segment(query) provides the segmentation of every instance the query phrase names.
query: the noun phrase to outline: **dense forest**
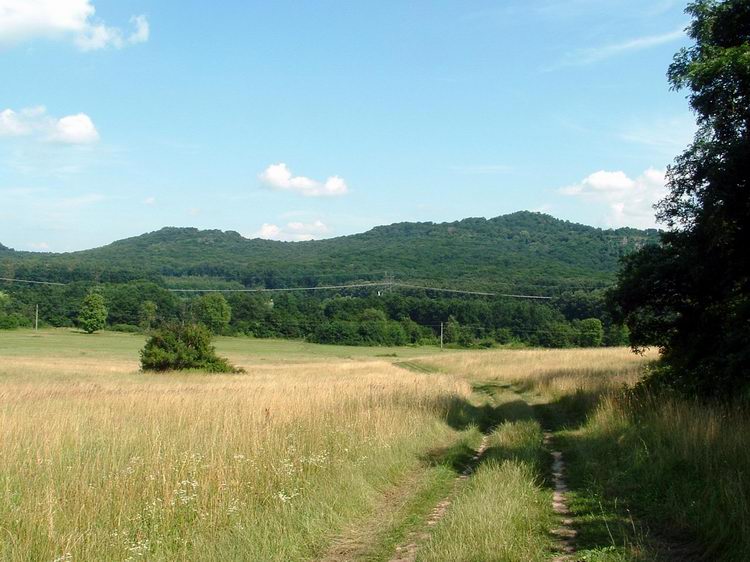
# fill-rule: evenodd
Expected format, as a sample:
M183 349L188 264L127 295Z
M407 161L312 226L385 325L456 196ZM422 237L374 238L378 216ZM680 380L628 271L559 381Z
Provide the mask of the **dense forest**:
M75 326L83 298L93 289L104 295L110 328L133 331L161 320L200 318L208 303L229 308L226 320L214 332L265 337L303 338L321 343L366 344L416 344L437 342L442 328L444 343L464 346L521 343L554 347L577 345L617 345L627 342L625 330L611 320L604 305L605 289L614 282L620 258L658 239L658 232L630 229L604 230L563 221L539 213L521 212L492 219L468 219L451 223L405 223L379 227L362 234L312 242L278 242L244 238L235 232L205 231L189 228L168 228L94 249L66 254L19 252L0 247L0 277L62 283L64 285L1 284L5 294L0 311L0 326L28 325L38 304L42 323L54 326ZM226 293L226 299L214 293L201 297L199 292L174 292L173 289L274 289L382 282L386 273L400 283L473 291L490 291L501 295L489 296L453 294L387 284L379 286L297 292ZM520 293L551 298L544 300L515 299L503 295Z

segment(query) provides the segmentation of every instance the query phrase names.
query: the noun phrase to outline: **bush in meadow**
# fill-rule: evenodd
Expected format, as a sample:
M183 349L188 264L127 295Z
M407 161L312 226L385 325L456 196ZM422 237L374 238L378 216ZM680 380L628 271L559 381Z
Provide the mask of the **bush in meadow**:
M201 325L193 324L169 323L154 331L141 352L141 367L145 371L196 370L200 370L215 373L230 373L243 372L243 370L230 364L227 359L218 356L211 342L211 334L207 328Z

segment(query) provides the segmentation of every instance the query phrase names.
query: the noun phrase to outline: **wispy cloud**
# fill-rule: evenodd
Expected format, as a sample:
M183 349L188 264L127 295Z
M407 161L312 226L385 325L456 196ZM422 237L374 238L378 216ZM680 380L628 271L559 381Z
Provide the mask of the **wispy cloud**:
M596 47L579 49L566 53L561 61L546 70L554 70L567 67L591 65L611 58L648 49L677 41L685 37L685 31L681 29L657 35L652 35L629 39L621 42L607 44Z
M513 168L510 166L502 164L488 164L486 165L458 165L450 167L451 171L461 174L470 175L491 175L509 173Z
M661 117L648 121L643 121L630 124L619 133L619 137L624 141L640 144L666 156L675 156L683 151L693 139L697 127L693 116L687 115L679 117L665 118Z

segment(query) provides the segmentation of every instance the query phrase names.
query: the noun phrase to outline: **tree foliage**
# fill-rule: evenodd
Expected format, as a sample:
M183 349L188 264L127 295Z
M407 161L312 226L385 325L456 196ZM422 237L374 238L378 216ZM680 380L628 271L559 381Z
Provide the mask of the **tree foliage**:
M216 373L241 372L224 358L217 356L215 349L211 342L211 334L206 327L196 324L167 323L153 333L141 352L141 366L144 371L199 370Z
M67 254L8 251L0 253L0 270L4 276L62 282L91 281L109 285L145 280L158 283L167 278L169 286L192 288L232 288L255 287L275 288L381 280L385 271L394 272L398 279L435 282L469 289L558 294L560 289L607 286L615 279L619 258L658 238L656 231L627 228L604 230L561 220L541 213L519 212L489 219L472 218L446 223L401 223L378 227L361 234L301 243L290 243L257 239L249 240L234 232L188 228L166 228L90 250Z
M693 20L688 32L695 45L678 52L668 74L673 89L688 89L690 103L697 116L698 128L694 141L668 170L669 195L658 205L658 217L671 228L662 237L662 245L646 248L626 259L617 290L611 295L615 308L630 327L632 344L638 347L657 345L664 351L661 367L656 371L660 382L690 394L704 396L730 396L747 388L750 368L750 186L750 5L747 0L698 0L686 8Z
M231 308L226 299L221 293L210 293L197 298L192 304L192 308L194 316L197 322L207 327L212 334L221 334L228 328L231 317Z
M139 327L145 332L147 332L155 326L157 321L158 305L154 302L150 300L146 300L140 305L138 318L139 322Z
M169 228L76 254L42 254L8 251L0 254L0 269L5 276L68 282L65 286L8 285L12 300L9 310L20 318L33 318L35 304L39 304L40 320L52 326L76 326L80 304L94 282L107 302L109 327L124 331L145 330L172 321L205 323L214 333L245 334L257 337L302 338L322 343L386 345L437 343L440 323L446 323L448 344L458 346L517 344L554 347L580 345L575 321L598 317L603 323L607 345L627 344L626 334L607 313L600 287L614 281L618 258L655 239L655 232L631 229L603 230L559 220L544 214L522 212L487 220L475 218L449 223L404 223L376 228L363 234L298 244L245 239L236 233ZM377 289L275 293L272 299L260 294L232 293L203 297L171 292L166 288L193 289L285 288L381 281L385 270L396 271L398 280L446 287L555 296L553 301L534 302L487 297L453 295L403 288L377 293ZM148 300L156 305L155 315L143 309Z
M91 291L84 299L81 306L78 318L78 323L81 329L90 334L105 328L108 314L104 298L99 292Z

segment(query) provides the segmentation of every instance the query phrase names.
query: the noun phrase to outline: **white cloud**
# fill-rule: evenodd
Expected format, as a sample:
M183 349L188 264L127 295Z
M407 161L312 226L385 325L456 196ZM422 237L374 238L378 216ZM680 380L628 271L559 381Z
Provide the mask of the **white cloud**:
M666 195L665 171L650 168L634 180L621 171L599 171L592 174L579 183L559 190L562 194L581 198L584 202L605 205L608 210L605 219L608 225L614 227L627 226L645 228L654 228L656 224L653 206Z
M140 15L131 17L130 21L134 26L134 32L129 36L128 41L132 44L144 43L148 41L150 36L150 25L145 15Z
M304 196L313 197L339 196L348 193L348 187L345 181L339 176L330 176L323 182L318 181L304 176L294 176L285 163L272 164L263 172L259 175L259 179L274 190L290 191L298 193Z
M616 43L612 43L596 47L581 49L567 53L564 57L553 69L574 66L584 66L629 53L647 49L679 40L685 37L684 29L677 30L657 35L639 37Z
M111 27L95 17L95 7L90 0L0 0L0 43L17 43L39 38L56 39L71 39L81 51L96 50L111 47L119 49L128 44L144 43L149 37L149 23L144 15L134 16L130 19L133 29L128 35L116 27Z
M87 114L81 113L60 118L55 124L55 129L49 139L59 142L74 144L86 144L95 142L99 139L99 135L93 123Z
M22 118L14 111L10 109L4 109L0 114L0 136L19 136L27 134L29 131Z
M0 136L22 136L30 134L41 124L40 122L44 117L47 109L43 106L38 106L23 109L17 112L9 108L0 112Z
M46 242L32 242L28 244L29 248L36 251L49 251L50 247L48 243Z
M250 238L259 238L284 241L307 241L317 239L330 232L330 228L320 220L309 223L297 222L289 222L284 226L268 223L264 223L259 230L252 234Z
M32 136L45 140L69 144L89 144L99 140L99 134L90 117L84 113L66 116L59 119L49 115L44 106L38 106L15 111L9 108L0 112L0 136Z

